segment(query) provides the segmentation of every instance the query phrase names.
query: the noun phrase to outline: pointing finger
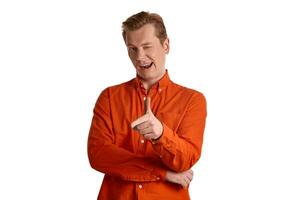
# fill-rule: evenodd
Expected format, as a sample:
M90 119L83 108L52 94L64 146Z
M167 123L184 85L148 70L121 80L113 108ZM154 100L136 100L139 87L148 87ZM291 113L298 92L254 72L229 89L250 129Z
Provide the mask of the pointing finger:
M146 102L146 113L151 113L152 112L151 109L151 98L149 97L147 97L145 104Z

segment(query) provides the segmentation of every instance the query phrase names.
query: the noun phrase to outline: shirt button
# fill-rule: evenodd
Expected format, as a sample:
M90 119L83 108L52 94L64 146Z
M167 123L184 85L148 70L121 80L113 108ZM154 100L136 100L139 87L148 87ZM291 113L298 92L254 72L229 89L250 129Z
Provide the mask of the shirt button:
M145 102L146 98L146 97L144 96L143 98Z
M141 184L138 186L141 190L142 189L142 185Z
M163 91L161 90L163 89L159 88L159 92Z
M142 139L141 142L142 143L146 142Z
M156 177L157 180L160 180L160 177Z
M162 158L162 155L159 155L160 158Z

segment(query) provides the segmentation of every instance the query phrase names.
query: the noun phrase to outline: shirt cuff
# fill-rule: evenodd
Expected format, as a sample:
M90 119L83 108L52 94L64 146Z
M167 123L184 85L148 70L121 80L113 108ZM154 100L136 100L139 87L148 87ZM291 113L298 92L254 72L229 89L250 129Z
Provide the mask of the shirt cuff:
M166 124L162 123L163 127L163 132L160 138L156 140L153 140L152 143L154 145L152 145L155 151L159 156L161 158L162 158L164 149L169 150L167 151L172 152L173 150L174 145L177 145L175 144L174 143L174 134L173 130L169 128Z
M159 168L155 168L153 171L153 173L155 177L156 180L159 181L165 181L165 178L167 171L163 169Z

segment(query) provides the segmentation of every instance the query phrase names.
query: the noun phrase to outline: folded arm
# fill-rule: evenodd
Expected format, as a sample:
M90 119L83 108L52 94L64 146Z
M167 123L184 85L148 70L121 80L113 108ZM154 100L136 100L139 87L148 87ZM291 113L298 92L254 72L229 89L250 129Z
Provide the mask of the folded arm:
M124 180L133 181L152 181L163 180L165 176L166 171L161 165L158 161L153 158L142 156L137 155L127 150L117 146L114 143L114 137L111 118L110 113L110 108L108 94L108 90L104 90L101 94L97 102L94 110L94 114L93 118L88 139L88 155L91 166L96 170L109 175L118 177Z

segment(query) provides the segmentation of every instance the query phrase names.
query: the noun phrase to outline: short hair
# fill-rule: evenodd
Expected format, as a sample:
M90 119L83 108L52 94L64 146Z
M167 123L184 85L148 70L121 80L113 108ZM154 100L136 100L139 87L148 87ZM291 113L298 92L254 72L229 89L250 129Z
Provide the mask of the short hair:
M155 34L158 39L159 39L161 44L163 44L163 43L167 37L167 34L165 26L163 20L161 16L155 13L151 13L142 11L129 17L127 20L122 23L122 35L125 42L126 42L126 32L129 31L134 31L138 29L147 24L153 24L155 29Z

